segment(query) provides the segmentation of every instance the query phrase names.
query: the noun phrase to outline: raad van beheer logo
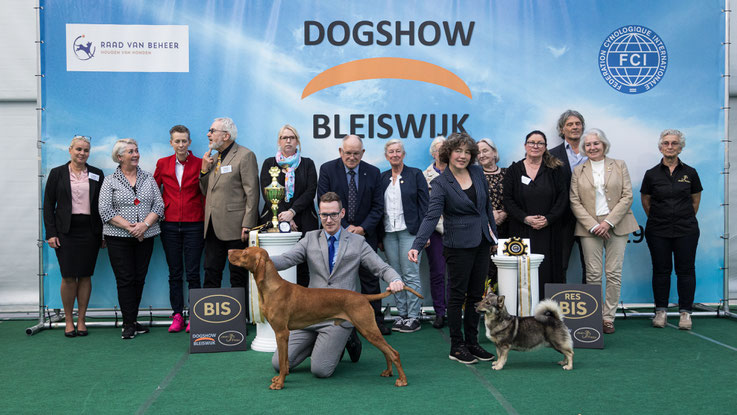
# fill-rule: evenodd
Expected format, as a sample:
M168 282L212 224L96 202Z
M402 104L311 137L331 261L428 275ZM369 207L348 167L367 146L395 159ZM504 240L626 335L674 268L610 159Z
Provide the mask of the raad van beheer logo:
M73 51L76 57L80 60L88 60L94 57L96 49L92 42L87 40L84 34L79 36L74 40L73 45Z
M639 94L650 90L660 82L665 74L668 62L667 50L661 38L653 31L647 27L636 25L628 25L616 29L606 37L600 49L598 61L600 71L605 81L614 89L623 93L632 94Z

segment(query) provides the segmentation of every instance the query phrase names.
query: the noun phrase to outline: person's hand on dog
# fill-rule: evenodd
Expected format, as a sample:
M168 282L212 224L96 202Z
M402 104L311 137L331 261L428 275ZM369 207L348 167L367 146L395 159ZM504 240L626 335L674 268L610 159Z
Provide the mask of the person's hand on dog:
M408 259L413 262L416 263L418 263L418 257L419 253L418 250L414 249L410 249L408 252Z
M404 284L401 280L397 279L397 280L392 281L387 288L387 291L391 291L392 293L396 293L403 290L404 288Z

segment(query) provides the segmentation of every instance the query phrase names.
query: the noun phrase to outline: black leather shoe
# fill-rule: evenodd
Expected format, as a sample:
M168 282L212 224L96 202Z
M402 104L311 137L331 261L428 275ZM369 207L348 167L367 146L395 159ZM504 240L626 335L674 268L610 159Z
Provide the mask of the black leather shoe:
M72 338L77 337L78 334L76 329L69 332L64 332L65 337Z
M360 339L357 334L356 329L354 328L348 338L346 345L346 349L352 362L357 362L359 361L362 349L362 343Z
M434 328L439 329L443 328L445 325L445 316L443 315L436 315L436 316L432 325L433 325Z
M81 337L87 336L88 334L88 330L77 330L77 335Z
M385 335L390 335L392 334L392 330L384 324L382 323L377 323L379 329L382 335L387 336Z

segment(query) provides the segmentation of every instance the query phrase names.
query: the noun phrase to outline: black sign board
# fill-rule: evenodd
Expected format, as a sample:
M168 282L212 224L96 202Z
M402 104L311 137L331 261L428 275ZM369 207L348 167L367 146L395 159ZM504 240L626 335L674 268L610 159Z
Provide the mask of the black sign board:
M601 285L571 284L545 284L545 297L555 300L560 306L565 316L565 324L569 328L575 348L604 348L601 291Z
M190 353L241 351L247 350L246 335L246 314L245 289L241 288L219 288L197 289L190 290Z

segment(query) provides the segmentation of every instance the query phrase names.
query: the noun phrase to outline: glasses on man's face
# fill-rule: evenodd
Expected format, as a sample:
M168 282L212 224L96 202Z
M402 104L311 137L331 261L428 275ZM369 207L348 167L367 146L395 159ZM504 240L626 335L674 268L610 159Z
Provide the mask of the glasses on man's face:
M544 142L529 142L529 141L525 144L531 147L537 148L546 146L546 143Z
M210 128L208 131L208 133L213 134L216 132L226 132L228 131L215 129L214 128Z
M349 157L359 158L362 154L362 152L355 152L343 151L343 155L344 154Z
M333 220L337 220L340 214L340 212L332 212L330 213L326 212L322 213L322 211L319 215L323 221L324 220L330 219Z

